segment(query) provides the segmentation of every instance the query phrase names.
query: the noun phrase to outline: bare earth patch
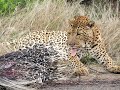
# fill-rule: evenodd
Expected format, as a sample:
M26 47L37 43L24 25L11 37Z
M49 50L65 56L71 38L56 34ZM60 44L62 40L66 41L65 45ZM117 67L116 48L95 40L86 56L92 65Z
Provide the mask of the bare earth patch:
M91 71L91 74L87 76L82 76L75 78L69 79L71 80L59 80L55 82L51 83L51 82L46 85L40 86L42 85L31 85L36 88L38 89L36 90L120 90L120 74L114 74L107 72L101 67L97 65L93 65L89 67L93 69L89 71ZM12 90L12 89L7 88L6 90ZM6 89L0 89L0 90L4 90ZM96 71L98 72L96 74L95 70ZM95 71L93 71L94 69Z
M43 88L42 90L120 90L120 74L112 74L108 72L107 72L102 68L100 67L94 67L94 69L97 68L98 72L97 74L95 73L93 73L88 76L82 76L78 78L75 78L70 80L64 81L65 80L61 81L63 80L54 83L53 85L53 83L48 86Z

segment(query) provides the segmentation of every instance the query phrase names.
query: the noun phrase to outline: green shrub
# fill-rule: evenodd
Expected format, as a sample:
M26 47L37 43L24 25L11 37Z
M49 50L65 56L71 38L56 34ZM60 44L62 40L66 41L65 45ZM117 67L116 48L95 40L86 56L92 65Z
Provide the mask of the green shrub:
M27 5L36 0L0 0L0 16L8 15L12 13L13 13L16 8L16 7L23 8Z

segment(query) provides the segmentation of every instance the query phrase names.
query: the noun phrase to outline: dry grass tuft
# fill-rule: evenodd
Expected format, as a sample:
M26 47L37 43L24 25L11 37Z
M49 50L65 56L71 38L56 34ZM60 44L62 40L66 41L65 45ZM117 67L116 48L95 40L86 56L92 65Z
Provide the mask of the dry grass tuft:
M93 5L88 7L89 8L82 6L84 5L79 5L79 3L76 3L71 6L66 3L65 0L57 0L57 2L52 0L44 0L45 1L39 4L38 1L37 3L36 1L32 9L28 9L27 7L24 9L20 11L17 11L18 14L16 14L13 16L6 17L2 18L0 18L0 55L7 53L12 51L13 50L9 47L10 46L3 43L6 42L7 42L15 39L20 37L26 33L30 31L43 30L64 30L68 28L68 19L74 16L75 15L86 15L90 17L91 19L95 20L97 24L101 27L101 31L103 36L103 39L105 42L108 53L118 62L119 61L120 63L120 20L118 16L118 8L120 7L117 7L113 13L111 8L109 4L105 5L106 6L101 5L97 6L94 4ZM24 88L20 86L21 89L26 90L28 89L22 89Z
M93 5L88 7L89 8L82 6L84 5L79 5L79 3L76 3L71 6L66 3L65 0L60 0L55 1L51 0L43 0L45 1L41 3L35 2L33 7L31 10L26 7L26 8L20 11L16 11L20 13L13 16L8 17L0 18L0 41L1 43L4 42L13 40L20 37L24 34L30 31L41 30L63 30L67 29L68 25L67 20L75 15L86 15L90 17L92 19L96 21L100 26L102 30L101 31L108 51L113 58L115 58L115 60L120 60L120 20L118 16L118 7L114 10L114 14L111 8L110 4L104 5L105 6L101 5L97 6L94 4ZM0 44L1 48L0 49L0 55L12 51L7 45L1 44Z

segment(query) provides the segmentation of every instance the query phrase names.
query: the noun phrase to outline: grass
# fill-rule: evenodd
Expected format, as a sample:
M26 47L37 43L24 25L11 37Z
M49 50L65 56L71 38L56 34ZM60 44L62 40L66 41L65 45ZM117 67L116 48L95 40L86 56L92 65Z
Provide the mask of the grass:
M5 45L1 43L3 42L10 41L20 37L29 31L44 30L64 30L68 28L68 19L69 19L76 15L86 15L88 16L95 21L100 26L103 38L104 41L108 52L115 60L120 60L120 37L120 22L118 9L119 7L117 6L113 12L112 7L110 3L103 5L105 6L98 4L100 5L93 4L92 6L86 7L82 5L79 5L79 3L75 3L71 6L68 4L63 0L44 0L43 2L39 3L39 1L36 2L32 2L31 8L28 7L30 6L26 6L22 9L17 11L14 11L14 14L11 15L6 17L1 17L0 20L0 44L1 48L0 52L1 56L3 54L11 51L12 50Z
M15 11L19 10L26 7L31 7L34 1L36 1L38 0L0 0L0 16L7 16L15 13ZM44 0L39 0L39 1L43 1Z
M112 7L110 3L103 5L105 6L98 4L100 5L93 4L92 6L86 7L76 2L72 6L68 4L64 1L60 0L44 0L43 2L39 3L39 1L35 2L32 3L32 6L29 7L29 5L24 7L23 9L16 11L13 10L14 13L11 15L4 17L0 17L0 55L13 51L10 46L6 43L3 42L8 42L10 41L18 38L30 31L43 30L66 30L68 27L68 19L69 19L76 15L86 15L92 19L100 26L102 35L105 42L106 48L110 56L112 56L112 58L118 62L120 62L120 19L118 9L119 7L117 6L114 11L112 11ZM86 60L90 59L88 58L90 57L86 57Z
M18 7L16 6L21 7L25 7L26 5L26 1L24 0L0 0L0 14L1 16L8 15L14 12L14 10ZM28 0L28 1L29 1L30 0Z

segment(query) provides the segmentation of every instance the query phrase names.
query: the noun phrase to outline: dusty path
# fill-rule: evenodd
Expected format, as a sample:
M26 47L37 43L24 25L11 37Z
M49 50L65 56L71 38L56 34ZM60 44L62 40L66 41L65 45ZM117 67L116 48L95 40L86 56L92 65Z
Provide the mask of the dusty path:
M56 84L51 85L46 87L47 88L40 89L43 90L120 90L120 74L100 74L98 75L91 75L87 77L85 76L81 77L81 79L72 80L66 81L61 81Z
M120 75L118 74L98 74L100 75L95 75L83 76L78 79L77 77L77 79L73 79L65 81L62 80L55 83L52 83L46 86L46 85L42 87L38 87L38 90L120 90ZM12 89L6 88L8 89L6 89L2 87L1 89L0 87L0 90L14 90Z
M102 68L97 66L97 68L94 66L95 67L94 70L96 69L99 72L97 73L98 72L93 72L88 76L81 76L81 77L68 80L61 80L54 83L51 83L50 81L49 85L44 85L46 86L38 87L41 85L34 86L38 88L38 90L120 90L120 74L114 74L107 72ZM0 90L14 90L12 89L6 88L8 89L2 88L4 89L0 88Z
M120 90L120 85L106 84L105 85L103 84L99 85L82 85L68 86L70 85L67 86L55 87L51 87L44 89L40 89L43 90Z
M51 86L47 86L45 89L45 87L41 89L41 88L37 90L120 90L120 83L118 84L114 84L104 83L100 84L96 83L98 84L86 84L72 85L63 85ZM0 88L0 90L14 90L12 89L8 89L10 88L4 89L6 88Z

